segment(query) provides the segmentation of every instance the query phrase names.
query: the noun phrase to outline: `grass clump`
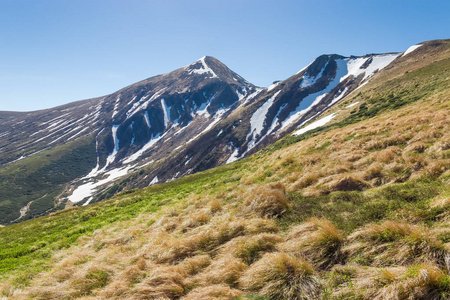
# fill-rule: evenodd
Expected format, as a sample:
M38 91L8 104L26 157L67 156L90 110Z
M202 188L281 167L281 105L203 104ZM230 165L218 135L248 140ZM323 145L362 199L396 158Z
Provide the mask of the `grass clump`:
M194 289L190 292L184 297L181 299L186 300L231 300L241 296L242 292L236 289L233 289L226 285L222 284L217 284L204 287L199 287Z
M344 257L341 248L345 240L341 232L329 220L325 219L312 218L311 220L300 225L295 226L288 231L287 240L285 243L280 244L279 248L295 255L303 257L313 263L317 268L326 269L336 264L344 262Z
M267 296L271 299L318 299L321 287L312 267L306 260L296 258L288 254L280 252L266 254L258 261L249 268L240 279L240 286L245 290Z
M254 213L261 217L276 217L281 215L288 210L290 206L286 196L285 188L280 182L275 184L265 185L256 185L250 188L245 192L243 196L244 198L245 212L250 213Z
M190 281L191 285L195 286L199 285L203 286L213 284L226 284L232 287L237 287L237 283L243 272L247 269L247 265L241 260L229 254L224 254L216 257L209 266L205 268L202 272L193 277Z
M94 289L102 288L107 285L110 277L110 275L107 271L100 269L95 269L88 271L84 277L74 282L73 285L76 291L74 296L86 296L91 294Z
M419 226L410 224L403 221L386 221L381 224L369 224L362 229L355 232L348 237L351 243L347 248L348 254L361 264L369 264L374 266L399 265L405 265L420 261L424 262L431 261L446 269L450 268L450 254L432 232Z
M244 263L250 265L255 261L260 258L262 252L269 252L275 250L277 244L284 241L284 238L278 235L270 233L263 233L248 237L239 237L232 240L223 246L220 253L230 253L236 257L242 259Z
M365 298L380 299L419 299L442 300L450 298L450 277L436 266L431 264L421 264L419 265L413 265L407 268L391 268L381 270L380 274L377 280L376 288L370 289Z
M185 289L185 281L186 273L180 266L161 266L153 269L150 273L147 278L137 285L134 290L132 299L173 299L181 297L184 293Z

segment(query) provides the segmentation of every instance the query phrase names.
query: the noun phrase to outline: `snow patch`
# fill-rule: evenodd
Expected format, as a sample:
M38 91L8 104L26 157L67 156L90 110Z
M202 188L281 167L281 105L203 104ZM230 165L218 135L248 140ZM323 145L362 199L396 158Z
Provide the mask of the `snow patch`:
M423 45L421 44L418 44L414 45L408 48L401 56L401 57L405 56L419 48L419 47Z
M158 177L159 176L155 176L151 182L150 181L149 186L155 184L157 184L159 182Z
M118 112L118 108L120 99L120 95L119 95L116 100L114 106L112 117L113 119L115 116L115 114L116 116Z
M203 57L187 67L189 74L190 75L194 73L197 74L202 74L209 73L211 76L208 78L218 78L218 77L215 73L207 64L205 60L206 56ZM199 63L200 62L202 66L199 68L190 68L193 66Z
M282 81L277 81L279 82L276 82L270 85L267 89L268 92L272 90L278 86L281 82Z
M161 99L161 104L164 115L164 127L166 128L170 120L170 112L171 108L168 106L167 105L164 99Z
M148 113L146 110L144 113L144 117L147 125L149 129L150 127L151 129L151 125Z
M319 79L323 76L323 73L328 64L328 61L323 68L321 70L317 76L303 76L303 79L300 85L300 88L305 88L314 85L317 81Z
M338 95L334 98L333 99L328 106L329 107L331 106L343 98L346 93L348 89L348 87L344 87L346 88Z
M270 98L259 108L258 108L252 116L250 120L250 131L247 136L247 140L251 135L254 139L255 138L261 133L264 127L266 116L270 107L272 106L274 101L278 95L281 91L278 91Z
M87 182L77 187L67 199L72 203L76 203L81 201L88 197L90 197L96 192L97 188L101 186L111 182L118 178L119 178L128 174L128 171L134 166L126 166L126 167L114 169L104 174L108 177L103 179L96 182L93 180ZM93 199L88 199L85 205L86 205Z
M356 102L351 104L345 107L346 108L350 108L358 104L360 102L358 101Z
M151 148L152 146L158 142L161 138L165 136L166 133L161 136L160 136L159 132L155 137L152 136L150 140L139 150L135 153L128 157L125 161L123 162L127 164L134 161L144 154L144 152Z
M340 81L342 81L352 74L355 78L364 73L363 81L372 76L378 71L384 68L389 65L389 64L400 55L397 52L396 54L376 55L369 57L365 57L345 59L343 60L348 60L347 67L348 71L347 75L342 77ZM372 61L367 68L363 68L363 65L372 58Z
M324 125L331 121L335 116L337 114L335 113L332 114L327 116L302 128L298 130L293 133L295 135L300 135L306 132L314 129Z
M113 125L112 128L112 133L114 144L114 148L107 158L106 164L104 168L105 168L109 165L115 161L115 158L119 149L119 140L117 136L117 130L120 125Z
M228 164L235 161L239 159L240 157L238 156L239 148L235 148L235 149L228 159L225 164Z

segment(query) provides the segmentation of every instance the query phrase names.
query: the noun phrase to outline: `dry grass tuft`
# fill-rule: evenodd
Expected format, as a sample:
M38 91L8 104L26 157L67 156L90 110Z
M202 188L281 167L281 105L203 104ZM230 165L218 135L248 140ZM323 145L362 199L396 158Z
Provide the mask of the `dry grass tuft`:
M368 183L361 179L355 177L351 175L339 175L325 185L328 192L341 191L361 191L371 186Z
M341 248L345 240L340 231L329 221L325 219L312 218L310 221L300 225L294 226L288 233L286 242L279 245L280 249L294 255L300 255L312 262L319 268L324 269L328 268L337 263L342 263L344 259Z
M195 276L190 280L190 284L196 286L194 285L206 286L212 284L226 284L232 286L236 286L238 281L242 274L247 268L247 266L242 260L235 257L229 254L224 254L226 255L221 255L215 258L210 265L201 272Z
M222 300L235 299L241 296L242 292L236 289L233 289L226 285L220 284L212 285L205 287L200 287L195 289L188 293L185 297L181 298L183 300Z
M415 262L420 261L424 262L431 261L447 269L450 267L450 253L447 252L441 242L428 230L415 225L400 221L386 221L381 224L371 224L366 226L362 229L353 233L349 238L352 243L347 247L346 251L349 255L366 264L377 266L382 266L395 264L400 265L406 265Z
M284 241L284 238L278 235L269 233L263 233L253 236L249 237L245 236L236 238L230 241L221 247L220 253L225 254L229 253L238 258L242 259L246 264L250 265L256 260L260 258L262 252L266 252L275 250L275 246L279 243Z
M409 144L403 151L403 155L407 155L415 152L416 153L423 153L427 149L427 145L423 142L412 142L414 143L409 143Z
M133 297L130 299L174 299L183 296L185 289L185 281L186 273L182 267L178 266L161 266L153 269L150 273L147 278L137 285L133 292Z
M214 199L209 202L209 207L212 213L215 213L222 210L222 201L221 201L218 199Z
M315 275L312 266L306 261L302 259L298 259L285 253L278 252L265 254L262 258L251 266L240 279L240 286L245 290L258 293L266 296L272 299L318 299L321 287L319 282Z
M422 264L420 265L414 265L405 270L401 268L395 268L383 269L380 274L374 288L369 289L366 294L366 298L375 299L419 299L442 300L450 298L449 276L436 266L431 264Z
M185 259L180 265L181 265L188 275L194 275L198 273L211 264L211 258L207 255L198 255L193 257Z
M318 176L314 173L308 173L301 177L292 184L289 189L291 191L293 191L307 187L313 184L318 181Z
M279 216L289 209L290 205L286 197L285 190L284 186L280 183L265 185L256 185L248 189L243 195L245 208L244 209L246 213L254 213L261 217L274 217Z

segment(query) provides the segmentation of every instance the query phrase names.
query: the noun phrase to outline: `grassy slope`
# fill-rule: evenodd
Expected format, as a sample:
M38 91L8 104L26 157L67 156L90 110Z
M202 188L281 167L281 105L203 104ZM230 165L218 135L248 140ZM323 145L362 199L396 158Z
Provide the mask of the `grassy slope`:
M57 213L0 229L0 270L2 278L1 293L10 298L105 298L172 299L182 297L186 299L232 299L237 297L279 299L321 298L340 299L385 299L415 297L445 299L450 291L448 268L450 232L448 209L450 205L450 127L449 53L446 46L431 57L438 62L423 62L420 68L405 59L400 69L388 71L385 79L376 78L359 92L346 98L361 104L345 111L346 99L338 108L344 112L336 123L299 138L287 138L247 159L171 182L136 191L131 191L100 203ZM376 113L367 113L375 107Z
M0 224L7 224L19 217L19 210L31 201L28 214L23 218L26 219L38 216L47 213L56 207L54 198L61 193L64 185L68 182L87 173L91 169L95 166L96 162L95 149L95 141L92 135L88 137L84 137L76 141L41 152L16 162L0 167Z

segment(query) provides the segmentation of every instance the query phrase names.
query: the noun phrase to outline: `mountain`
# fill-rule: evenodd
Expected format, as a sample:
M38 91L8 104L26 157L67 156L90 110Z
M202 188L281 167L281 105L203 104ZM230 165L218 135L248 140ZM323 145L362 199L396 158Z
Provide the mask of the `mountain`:
M344 57L336 55L324 55L319 57L306 67L293 76L284 81L280 81L265 89L260 89L255 93L243 98L240 106L236 107L227 117L202 135L194 142L187 145L177 153L172 153L171 158L160 162L157 166L153 166L141 175L134 174L131 178L124 179L122 183L112 189L115 192L138 187L141 188L153 183L155 179L162 182L207 169L243 158L274 142L300 126L320 115L352 91L368 82L375 73L390 64L400 54L392 53L378 55L374 54L361 57ZM99 199L111 196L109 191L99 195Z
M96 203L57 211L42 217L0 227L0 295L7 299L352 299L450 299L450 264L450 39L418 44L399 55L387 66L327 109L317 118L311 120L263 149L236 161L170 181L139 189L128 190ZM232 121L247 118L248 125L240 127L244 143L250 140L252 116L268 101L259 103L253 99L227 116L198 138L227 127L238 128ZM38 162L29 160L40 155L50 160L67 156L74 144L51 151L47 150L6 166L15 178ZM130 182L163 164L155 162L126 177ZM280 90L265 91L261 99L269 99ZM106 168L122 168L119 159ZM119 188L127 182L121 181L110 188ZM265 113L265 120L279 119ZM89 168L95 168L95 156Z
M155 76L124 88L108 96L81 101L46 110L22 113L12 112L0 112L0 163L0 180L5 187L0 194L1 203L0 222L6 224L12 221L21 221L73 205L87 204L110 197L118 192L168 181L243 158L274 142L327 111L351 92L367 84L378 71L388 66L398 57L399 53L344 57L339 55L322 55L290 78L275 83L267 88L256 87L229 69L215 58L206 56L187 66L166 74Z

